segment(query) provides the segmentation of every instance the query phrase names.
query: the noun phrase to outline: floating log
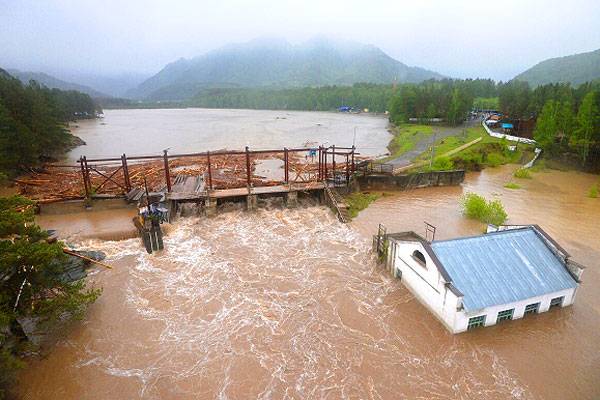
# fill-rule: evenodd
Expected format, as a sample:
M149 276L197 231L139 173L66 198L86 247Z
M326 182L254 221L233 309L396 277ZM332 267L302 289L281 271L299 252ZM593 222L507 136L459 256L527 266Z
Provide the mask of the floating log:
M102 266L109 269L112 269L112 266L109 265L100 261L81 255L69 249L65 248L63 248L63 252L66 254L80 258L86 261L88 261Z

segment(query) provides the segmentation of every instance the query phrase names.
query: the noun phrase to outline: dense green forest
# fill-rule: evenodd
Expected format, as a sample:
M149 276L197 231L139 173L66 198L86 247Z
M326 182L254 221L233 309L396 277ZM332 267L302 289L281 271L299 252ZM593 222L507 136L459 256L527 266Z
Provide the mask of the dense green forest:
M383 112L387 110L388 103L393 94L393 87L389 85L365 84L355 84L351 86L326 86L315 88L310 87L293 89L210 89L202 90L187 103L190 105L209 108L239 108L326 111L333 110L343 105L347 105L361 109L368 108L373 112Z
M89 95L74 91L64 91L46 88L33 81L26 85L22 84L19 80L0 69L0 172L7 174L12 174L25 167L32 166L42 161L54 157L72 146L74 138L67 130L66 123L77 118L89 118L94 117L99 109Z

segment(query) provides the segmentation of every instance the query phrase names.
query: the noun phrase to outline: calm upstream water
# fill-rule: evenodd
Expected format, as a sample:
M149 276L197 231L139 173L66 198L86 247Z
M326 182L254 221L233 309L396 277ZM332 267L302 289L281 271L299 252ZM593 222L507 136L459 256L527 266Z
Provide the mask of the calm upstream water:
M86 321L75 325L46 358L32 363L21 376L20 395L28 399L341 399L599 399L600 395L600 199L586 198L586 191L599 177L587 174L556 172L538 173L519 190L511 191L502 187L516 167L511 166L469 174L463 187L420 189L383 196L349 225L341 224L326 207L310 206L289 210L272 205L250 214L233 208L213 218L182 218L170 229L163 254L146 255L139 240L105 241L94 239L80 243L84 246L105 251L114 270L97 270L90 279L105 290L100 300L90 308ZM413 230L423 234L423 219L437 226L438 239L480 233L483 226L460 216L459 198L468 190L502 199L513 223L539 223L580 262L588 266L575 306L460 335L452 335L395 279L378 267L370 250L371 236L382 221L390 231Z
M350 147L354 141L361 154L373 156L385 153L391 136L387 131L387 117L364 114L288 111L211 109L189 108L185 109L111 110L106 110L104 119L78 121L72 132L83 139L88 145L76 148L67 155L68 161L76 161L82 155L93 157L109 157L122 155L161 154L163 149L170 149L170 153L185 153L224 149L237 150L248 146L255 149L291 148L323 144Z

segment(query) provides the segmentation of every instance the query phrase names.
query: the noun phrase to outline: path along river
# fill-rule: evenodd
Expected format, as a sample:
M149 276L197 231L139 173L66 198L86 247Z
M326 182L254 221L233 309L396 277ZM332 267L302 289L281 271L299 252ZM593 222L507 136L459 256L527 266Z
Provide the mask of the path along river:
M598 399L600 395L600 199L586 198L586 191L599 177L571 172L541 172L522 184L524 189L511 191L503 188L515 165L469 174L461 187L419 189L381 197L349 225L341 225L327 208L316 206L287 210L273 205L250 214L233 208L211 219L182 218L170 229L164 254L146 255L138 239L116 241L86 240L81 245L105 251L114 269L95 271L90 279L105 290L102 296L91 308L85 321L74 326L45 359L33 362L20 377L19 393L27 399L201 399L205 398L374 399ZM575 306L459 335L450 335L401 283L380 269L370 251L371 235L381 221L392 231L414 230L423 233L423 219L437 226L439 239L479 233L483 226L460 215L459 198L466 190L501 198L513 223L538 223L560 242L578 261L588 266Z

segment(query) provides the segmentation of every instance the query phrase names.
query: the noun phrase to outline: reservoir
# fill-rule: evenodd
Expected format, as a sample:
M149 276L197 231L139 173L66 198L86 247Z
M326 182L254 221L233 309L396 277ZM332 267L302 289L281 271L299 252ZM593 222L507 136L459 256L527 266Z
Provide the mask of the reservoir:
M363 155L374 156L385 153L391 136L387 131L388 121L386 116L365 114L289 111L211 109L188 108L184 109L160 109L106 110L104 119L82 120L72 125L72 132L88 143L71 151L67 156L68 161L76 161L82 155L92 158L114 157L125 153L129 156L148 154L162 154L163 149L169 149L169 153L190 153L225 149L238 150L248 146L252 149L276 149L300 147L317 147L321 144L350 147L354 143Z

